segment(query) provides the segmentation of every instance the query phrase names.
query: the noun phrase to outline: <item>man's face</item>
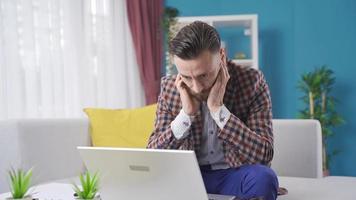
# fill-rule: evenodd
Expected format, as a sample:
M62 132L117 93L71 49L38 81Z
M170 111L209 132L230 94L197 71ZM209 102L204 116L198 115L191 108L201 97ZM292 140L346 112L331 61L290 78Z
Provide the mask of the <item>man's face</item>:
M225 53L222 48L219 52L215 53L210 53L209 51L205 51L198 56L197 58L189 60L184 60L178 57L179 56L174 56L174 60L176 67L177 65L178 72L182 77L183 81L187 87L189 93L201 101L206 101L208 97L210 90L215 82L223 61L225 60Z

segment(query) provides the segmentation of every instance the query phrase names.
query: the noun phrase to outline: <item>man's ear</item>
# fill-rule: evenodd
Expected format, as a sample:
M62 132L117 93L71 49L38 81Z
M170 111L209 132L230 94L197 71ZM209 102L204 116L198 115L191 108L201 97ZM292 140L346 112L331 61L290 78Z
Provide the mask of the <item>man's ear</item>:
M224 48L220 48L220 56L221 62L222 62L225 67L227 62L226 52Z

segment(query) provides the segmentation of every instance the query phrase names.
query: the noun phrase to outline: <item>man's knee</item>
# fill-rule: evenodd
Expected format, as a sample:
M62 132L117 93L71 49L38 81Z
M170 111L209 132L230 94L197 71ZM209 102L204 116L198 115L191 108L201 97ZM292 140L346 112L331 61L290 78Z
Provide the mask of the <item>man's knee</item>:
M255 194L264 196L268 196L269 197L264 199L275 199L277 195L278 185L278 179L274 171L270 168L266 166L256 164L258 165L252 165L248 166L248 172L246 175L245 179L245 183L249 183L248 185L252 184L254 189Z
M222 195L223 194L235 195L243 199L248 199L256 197L262 197L266 200L275 200L277 197L278 184L278 180L276 175L273 170L266 166L260 165L245 165L241 167L236 169L230 175L225 187L220 191Z
M277 183L278 185L278 180L276 175L274 171L270 168L266 166L257 164L258 165L253 165L252 169L251 169L255 179L259 182L262 183Z

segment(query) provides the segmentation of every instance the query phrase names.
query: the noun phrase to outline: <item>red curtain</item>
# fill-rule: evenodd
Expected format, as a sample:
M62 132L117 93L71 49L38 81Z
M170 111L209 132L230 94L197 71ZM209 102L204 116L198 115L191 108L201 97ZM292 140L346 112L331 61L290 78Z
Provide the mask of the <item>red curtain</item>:
M163 37L163 32L161 26L161 21L163 16L164 4L164 0L126 0L127 4L128 17L136 54L137 60L140 70L140 75L145 92L146 104L151 104L157 102L157 98L160 88L160 73L163 57L163 49L162 45Z

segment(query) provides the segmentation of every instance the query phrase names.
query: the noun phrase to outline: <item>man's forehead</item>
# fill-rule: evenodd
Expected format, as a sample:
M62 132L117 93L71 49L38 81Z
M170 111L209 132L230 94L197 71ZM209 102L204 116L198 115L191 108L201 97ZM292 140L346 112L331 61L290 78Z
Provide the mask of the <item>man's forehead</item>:
M184 60L176 56L174 56L174 61L180 74L184 76L197 76L205 74L211 71L214 66L218 65L220 60L219 54L215 54L213 55L206 55L200 56L196 59Z

